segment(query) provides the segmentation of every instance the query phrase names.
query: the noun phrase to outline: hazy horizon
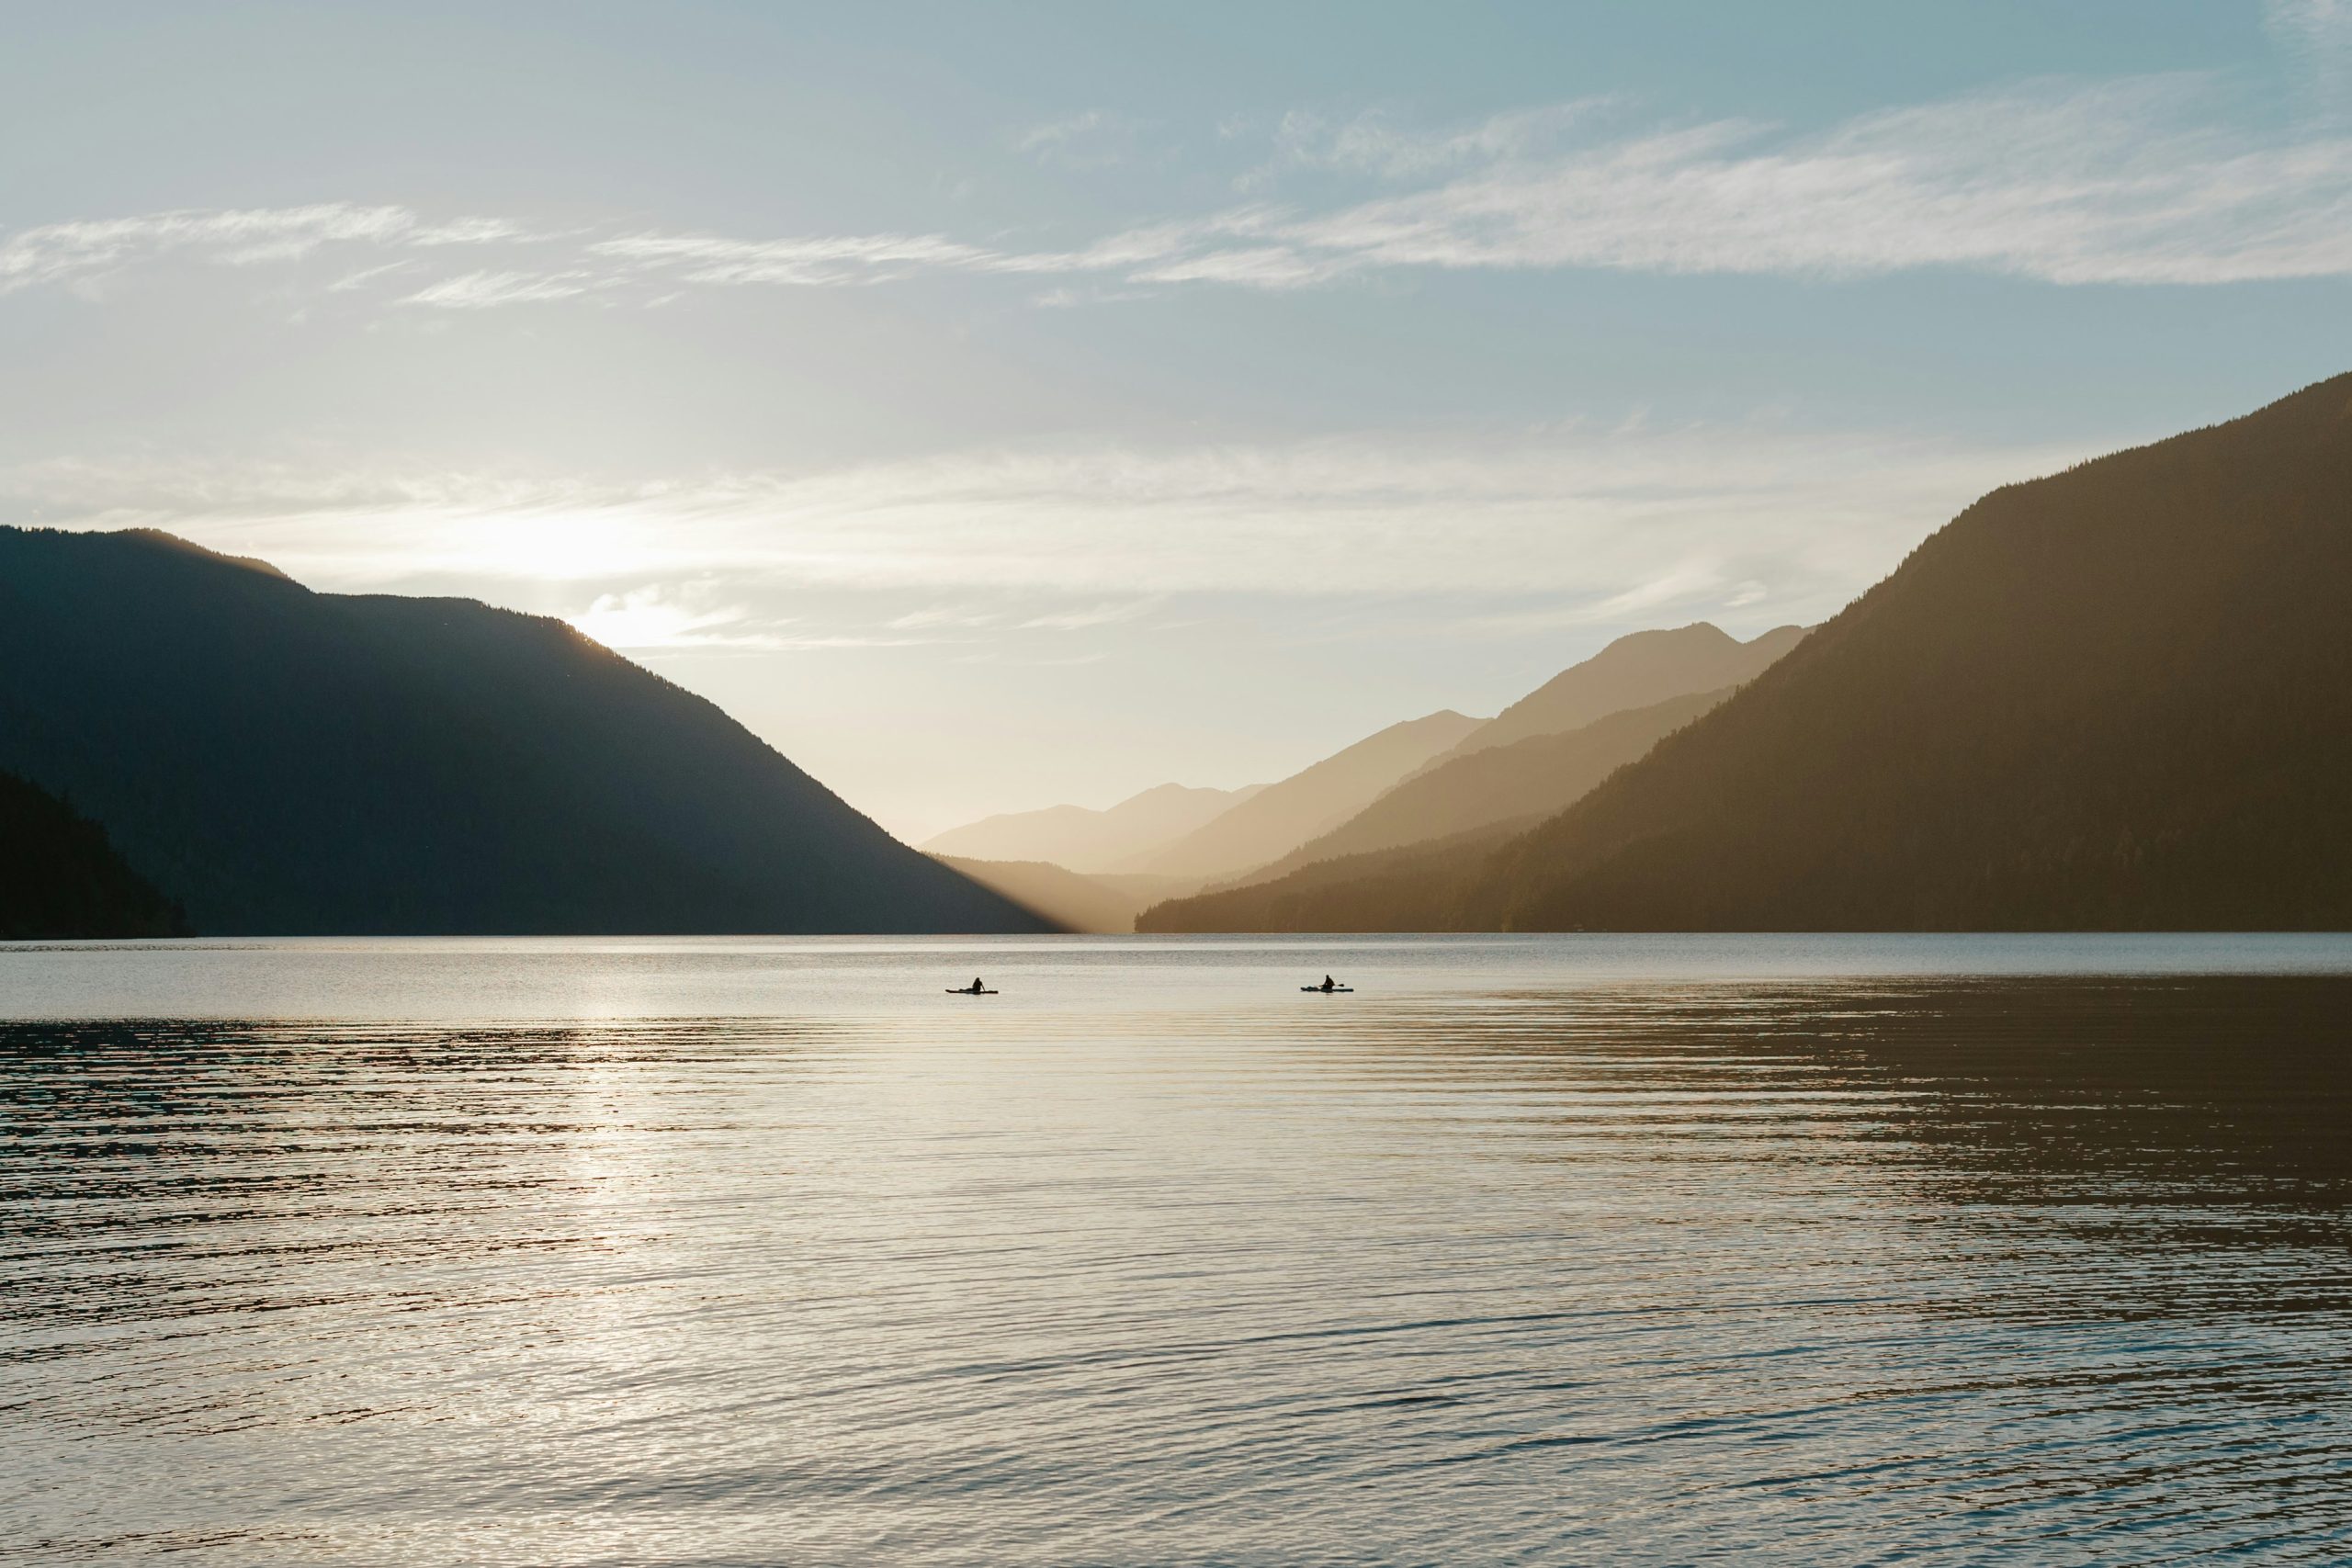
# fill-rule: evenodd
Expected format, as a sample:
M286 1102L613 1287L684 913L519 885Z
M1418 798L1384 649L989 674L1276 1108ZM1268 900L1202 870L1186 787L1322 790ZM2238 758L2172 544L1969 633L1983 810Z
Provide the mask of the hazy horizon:
M2352 6L2098 5L1896 15L1861 6L1600 10L1193 7L1165 15L894 6L842 15L757 6L304 8L287 6L0 7L17 47L1 62L0 522L79 528L158 526L335 592L451 593L560 616L730 712L847 800L911 842L991 813L1113 802L1167 781L1228 788L1278 778L1392 723L1444 708L1487 716L1625 631L1710 620L1737 637L1826 618L1984 490L2243 412L2352 365Z

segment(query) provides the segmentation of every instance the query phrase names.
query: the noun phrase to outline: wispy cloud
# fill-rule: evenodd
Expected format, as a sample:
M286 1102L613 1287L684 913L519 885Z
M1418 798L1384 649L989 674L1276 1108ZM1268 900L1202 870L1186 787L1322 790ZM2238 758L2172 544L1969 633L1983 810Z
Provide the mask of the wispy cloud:
M378 279L405 268L412 265L408 260L396 260L368 266L348 273L327 286L329 293L349 293L362 288Z
M520 238L523 229L503 220L463 219L442 224L429 224L404 208L333 203L285 209L170 212L130 218L56 223L18 231L0 245L0 294L38 285L81 281L164 254L180 253L234 266L296 261L329 245L429 246L489 243Z
M2267 28L2293 55L2300 68L2310 107L2321 120L2339 125L2352 119L2352 0L2266 0L2265 16Z
M1154 598L1122 602L1112 601L1035 615L1015 623L1014 629L1029 630L1078 631L1133 622L1148 613L1158 602Z
M899 615L885 623L889 629L909 631L937 629L979 629L1000 625L1004 619L1003 612L953 605L930 605Z
M650 584L624 592L598 595L585 611L568 617L577 630L617 651L715 648L774 649L782 645L782 633L776 626L754 626L751 610L740 605L696 603L705 596L661 584Z
M746 241L696 234L636 233L596 242L586 248L589 255L691 284L777 284L815 286L874 282L917 268L994 269L1008 259L994 253L936 235L888 234L767 241Z
M908 608L876 633L918 639L985 625L1005 633L1085 630L1144 617L1167 594L1223 593L1299 600L1362 595L1545 596L1599 615L1638 606L1705 612L1765 593L1776 613L1807 616L1833 608L1980 492L2082 457L2079 448L1974 448L1897 434L1805 432L1760 422L1665 429L1565 425L1441 442L1406 435L1252 446L979 451L831 470L629 482L272 464L44 462L0 470L0 520L81 526L159 525L236 553L260 556L322 587L372 588L439 581L512 601L503 584L596 583L616 636L723 638L786 633L734 625L697 600L627 598L628 585L725 581L732 592L841 588L955 594L933 609Z
M684 583L658 582L596 595L585 609L565 616L576 629L614 650L650 658L687 654L740 653L922 647L947 640L933 636L910 635L888 624L878 628L831 629L800 626L796 620L734 601L717 602L713 584L703 581Z
M531 240L537 236L522 226L505 219L469 217L437 224L421 224L406 231L404 238L407 244L427 248L448 245L484 244Z
M1392 111L1372 110L1335 119L1312 110L1295 110L1283 117L1273 130L1271 158L1238 178L1237 185L1247 191L1266 188L1285 174L1300 170L1330 170L1401 180L1432 175L1509 159L1532 157L1555 148L1566 134L1616 101L1596 98L1505 113L1466 125L1434 129L1410 125Z
M1016 149L1040 162L1076 170L1091 170L1113 166L1132 157L1136 136L1141 126L1130 118L1094 107L1069 117L1032 127L1016 139Z
M594 273L582 268L552 273L478 271L440 281L402 299L399 303L448 309L481 309L525 302L556 300L579 296L606 284Z
M1389 271L1577 269L1839 277L1955 267L2064 284L2207 284L2352 275L2352 138L2322 120L2267 132L2233 118L2222 86L2199 76L2169 76L2102 83L2049 82L1867 115L1809 132L1727 120L1627 129L1625 106L1598 101L1520 111L1466 126L1425 130L1376 115L1335 122L1295 115L1273 133L1273 157L1245 180L1263 198L1207 212L1162 216L1067 246L921 232L747 237L652 230L549 232L494 216L431 222L402 208L345 204L67 222L24 231L0 243L0 292L92 280L167 254L243 267L299 260L329 246L368 247L424 266L445 247L469 247L477 265L380 287L383 303L475 309L586 297L650 306L696 288L870 286L923 274L1058 279L1040 303L1099 302L1173 286L1298 288ZM2274 6L2274 27L2331 61L2346 31L2335 3ZM1343 199L1272 198L1284 175L1330 171L1376 182ZM1112 121L1084 115L1024 136L1031 152L1067 148ZM327 287L361 296L379 270L359 266Z
M2166 78L2098 86L2053 85L1867 116L1826 133L1793 139L1733 121L1636 135L1541 160L1511 160L1432 188L1288 221L1268 231L1282 245L1351 271L1372 267L1607 268L1662 272L1860 276L1939 265L2006 273L2058 283L2213 283L2352 273L2352 141L2329 137L2266 143L2205 127L2194 113L2209 90L2193 79Z

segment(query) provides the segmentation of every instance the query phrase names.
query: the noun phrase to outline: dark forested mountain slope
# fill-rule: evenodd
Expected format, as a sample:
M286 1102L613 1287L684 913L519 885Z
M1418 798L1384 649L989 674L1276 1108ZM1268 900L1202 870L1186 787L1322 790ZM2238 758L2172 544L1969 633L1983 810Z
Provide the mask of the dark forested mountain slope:
M254 933L1034 931L1037 919L895 840L716 708L553 621L458 600L316 594L258 564L212 555L166 536L0 529L0 763L71 799L103 824L124 857L182 905L199 931Z
M50 794L15 774L0 772L0 941L175 936L186 930L181 911L117 854L100 827Z
M1548 822L1487 856L1454 857L1383 886L1383 915L1397 926L1439 929L2352 929L2352 376L2317 385L2250 416L1992 492L1918 547L1898 570L1734 696ZM1285 910L1289 929L1351 926L1363 892L1335 880ZM1147 918L1166 929L1196 929L1177 904Z
M1561 926L1849 929L2283 928L2352 926L2352 377L2338 378L2241 420L1993 492L1925 543L1894 573L1723 706L1512 849L1470 906L1482 919L1521 928Z

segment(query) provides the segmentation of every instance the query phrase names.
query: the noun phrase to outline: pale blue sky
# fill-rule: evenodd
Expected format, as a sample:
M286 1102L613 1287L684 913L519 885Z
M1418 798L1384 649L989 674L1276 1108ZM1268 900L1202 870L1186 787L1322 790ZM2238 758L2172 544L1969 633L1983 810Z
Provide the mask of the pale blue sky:
M1275 776L1387 722L1444 705L1487 713L1624 629L1711 618L1741 634L1829 614L1982 490L2102 449L2231 415L2352 363L2352 3L2149 5L1051 6L0 5L0 521L158 525L276 560L320 588L458 592L568 617L727 707L885 824L915 838L987 811Z

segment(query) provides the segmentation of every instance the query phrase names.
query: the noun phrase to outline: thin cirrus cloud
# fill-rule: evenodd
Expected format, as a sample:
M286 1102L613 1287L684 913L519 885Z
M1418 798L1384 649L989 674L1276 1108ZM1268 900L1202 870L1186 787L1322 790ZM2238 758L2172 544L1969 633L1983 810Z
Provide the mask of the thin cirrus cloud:
M2215 90L2199 78L2167 77L2101 85L2048 84L1864 116L1822 133L1793 137L1735 120L1665 129L1543 152L1576 118L1491 123L1488 137L1444 136L1417 146L1393 132L1325 134L1322 159L1395 175L1492 151L1495 156L1455 178L1315 213L1263 210L1227 216L1225 240L1181 246L1130 275L1140 281L1216 281L1288 288L1385 268L1591 269L1853 277L1930 267L1967 268L2058 283L2207 284L2352 273L2352 140L2326 134L2267 141L2217 127L2207 115Z
M1600 101L1521 111L1463 128L1420 132L1373 115L1338 123L1292 115L1272 132L1271 155L1238 182L1258 192L1299 171L1353 177L1383 188L1322 203L1258 199L1208 213L1156 218L1068 248L984 243L937 232L745 237L656 231L537 234L513 220L474 217L435 223L402 208L347 204L70 222L25 231L0 243L0 292L93 278L171 254L241 265L300 259L325 249L372 249L427 262L443 246L492 253L483 264L422 284L407 270L387 303L463 310L598 297L651 302L682 287L842 287L942 274L1076 280L1094 292L1052 291L1056 303L1182 284L1295 289L1387 269L1591 269L1854 277L1934 267L1972 269L2060 284L2211 284L2352 275L2352 139L2324 120L2267 133L2232 124L2222 87L2198 76L2034 84L1866 115L1810 133L1724 120L1611 132L1625 107ZM1026 139L1037 154L1101 129L1082 117ZM2333 17L2281 10L2312 38L2335 38Z
M753 625L752 612L743 606L698 604L689 595L662 584L649 584L623 592L600 594L592 601L588 609L569 618L576 628L606 647L624 651L666 649L736 648L766 650L784 645L779 629Z
M1132 158L1140 124L1125 117L1097 108L1032 127L1016 140L1016 149L1041 163L1083 172L1110 167Z
M476 271L440 281L404 298L400 303L454 309L482 309L511 304L572 298L608 285L607 281L582 268L551 273Z
M1854 276L1934 266L1967 267L2059 283L2217 284L2268 277L2339 276L2352 269L2352 141L2323 137L2265 145L2193 124L2188 113L2201 95L2192 81L2156 79L2097 88L2018 92L1873 115L1791 146L1761 145L1754 130L1727 122L1635 138L1552 163L1507 166L1430 191L1392 197L1288 227L1284 238L1309 254L1347 258L1349 265L1528 267L1587 265L1634 270Z
M1464 444L1397 437L1181 449L983 450L809 472L749 472L665 483L298 465L44 461L0 470L0 520L81 527L159 526L227 551L269 559L314 587L370 589L435 582L510 603L548 583L622 594L601 610L628 635L727 640L789 633L678 617L695 606L626 599L629 586L718 579L749 592L827 588L956 594L962 609L900 615L874 633L933 638L954 628L1081 630L1113 626L1152 609L1133 592L1311 599L1440 593L1503 599L1546 593L1601 615L1770 601L1778 614L1823 614L1986 488L2083 457L2079 447L1973 447L1902 435L1801 432L1758 422L1673 427L1554 425Z
M1431 131L1401 123L1390 113L1374 110L1336 120L1312 110L1292 110L1274 127L1270 158L1235 179L1236 187L1248 192L1265 188L1293 171L1329 171L1396 179L1427 176L1467 165L1534 156L1554 148L1579 124L1620 105L1615 98L1596 98L1497 115L1469 127Z
M1133 227L1070 250L989 248L939 235L870 235L763 242L648 234L596 243L591 252L699 284L876 282L920 271L1093 276L1131 285L1212 284L1291 289L1380 269L1558 269L1850 276L1934 267L1969 268L2063 284L2205 284L2352 274L2352 138L2325 133L2267 140L2217 124L2213 85L2193 77L2165 77L2106 84L2048 84L1872 114L1809 136L1724 120L1572 142L1578 129L1614 111L1600 102L1498 117L1473 129L1417 135L1374 119L1330 127L1290 121L1276 134L1289 165L1343 169L1416 187L1317 210L1266 201Z
M1014 259L936 235L866 235L754 242L696 234L638 233L598 241L586 247L590 256L692 284L772 284L814 286L877 281L914 269L995 270Z
M2301 57L2304 65L2338 75L2352 63L2352 0L2267 0L2264 9L2266 29Z
M848 631L803 628L791 617L764 613L745 604L713 602L709 583L648 583L628 590L596 594L586 608L565 617L575 629L611 649L625 653L758 653L797 650L913 647L942 640L938 637L895 635L892 629Z
M42 285L86 281L164 254L187 254L230 266L300 261L326 247L435 248L513 243L529 238L520 226L503 219L462 218L436 224L398 206L330 203L292 208L169 212L129 218L49 224L19 231L0 244L0 294Z

